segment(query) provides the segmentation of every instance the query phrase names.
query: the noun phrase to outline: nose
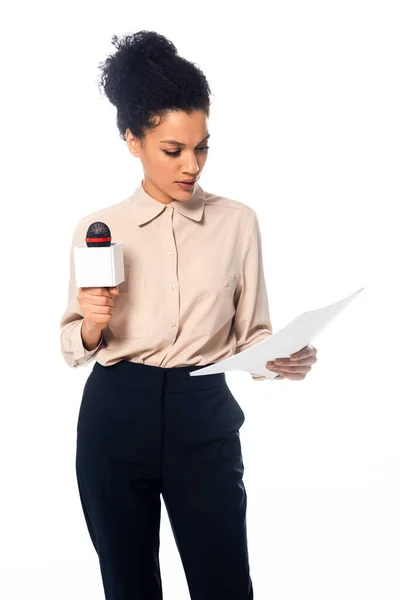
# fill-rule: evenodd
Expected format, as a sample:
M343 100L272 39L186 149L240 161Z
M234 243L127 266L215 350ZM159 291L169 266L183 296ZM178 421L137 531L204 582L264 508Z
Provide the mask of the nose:
M191 161L190 159L187 165L187 170L186 172L188 177L196 177L199 171L198 158L197 160L196 154Z

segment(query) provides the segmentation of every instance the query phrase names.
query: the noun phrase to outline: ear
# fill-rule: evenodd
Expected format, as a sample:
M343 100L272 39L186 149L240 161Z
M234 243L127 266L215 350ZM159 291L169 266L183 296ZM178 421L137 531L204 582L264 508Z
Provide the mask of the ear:
M129 128L125 131L125 135L127 146L132 155L138 158L140 154L139 151L140 144L136 137L135 138L129 129Z

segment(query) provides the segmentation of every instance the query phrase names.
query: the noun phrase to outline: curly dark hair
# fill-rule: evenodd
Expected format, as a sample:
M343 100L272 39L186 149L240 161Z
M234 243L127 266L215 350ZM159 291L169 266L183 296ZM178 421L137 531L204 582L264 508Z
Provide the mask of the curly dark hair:
M166 113L172 110L183 110L189 114L194 110L202 110L209 116L211 90L205 76L197 65L178 55L176 46L164 36L154 31L141 30L131 35L122 36L119 40L115 34L110 41L118 50L112 55L108 56L104 62L99 64L101 74L98 82L99 90L103 89L106 96L117 109L117 125L120 137L126 141L125 133L128 128L138 139L143 139L148 131L158 126Z

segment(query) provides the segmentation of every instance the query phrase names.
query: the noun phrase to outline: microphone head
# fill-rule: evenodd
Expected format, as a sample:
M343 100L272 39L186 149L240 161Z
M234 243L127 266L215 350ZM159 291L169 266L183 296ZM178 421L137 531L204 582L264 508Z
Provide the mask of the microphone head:
M103 222L98 221L91 224L88 228L85 240L87 247L111 246L111 235L109 227Z

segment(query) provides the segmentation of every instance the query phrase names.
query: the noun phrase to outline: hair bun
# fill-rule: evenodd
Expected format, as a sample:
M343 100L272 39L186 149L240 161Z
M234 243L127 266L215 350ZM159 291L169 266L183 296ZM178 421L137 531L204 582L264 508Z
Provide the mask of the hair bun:
M115 34L112 38L112 44L126 56L124 57L130 61L137 59L140 62L145 61L161 62L177 56L177 49L175 45L163 35L153 31L142 30L130 35L125 35L119 39Z
M169 111L181 110L187 113L193 110L200 110L209 115L210 101L210 87L204 74L199 67L179 55L176 46L163 35L154 31L139 30L141 31L120 36L113 35L111 41L118 51L109 55L99 64L100 72L98 83L99 89L117 109L117 124L120 136L126 143L126 129L142 141L147 133L159 125L155 117L162 117Z
M162 60L166 58L174 58L177 54L177 49L175 45L163 35L153 31L141 31L136 34L136 45L138 53L146 59L151 59L155 61Z

